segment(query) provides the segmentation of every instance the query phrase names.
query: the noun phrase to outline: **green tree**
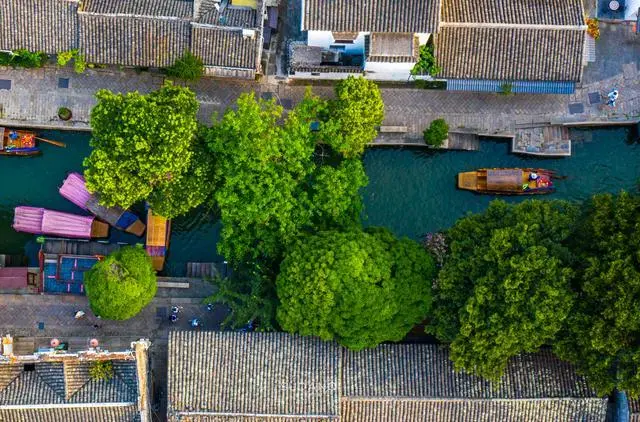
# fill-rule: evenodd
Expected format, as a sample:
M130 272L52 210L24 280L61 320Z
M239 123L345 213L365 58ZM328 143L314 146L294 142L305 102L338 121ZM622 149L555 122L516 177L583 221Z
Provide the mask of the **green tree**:
M277 292L280 302L277 312L277 320L285 331L317 336L325 340L335 340L352 349L373 347L384 341L400 341L414 325L422 321L429 312L431 303L431 286L435 272L434 260L417 243L406 239L398 240L383 228L366 232L358 230L344 232L332 231L322 232L299 241L287 252L276 282Z
M363 152L367 144L371 143L377 136L377 127L381 125L384 117L384 105L379 88L375 82L359 77L348 76L348 78L340 81L335 88L336 99L330 101L328 107L328 118L323 122L321 132L323 132L324 141L336 151L348 158L359 157Z
M442 341L451 342L451 358L457 368L494 380L499 379L510 357L523 352L534 352L543 345L552 342L571 311L573 296L570 285L573 275L571 268L571 254L566 244L578 212L577 207L567 202L555 201L526 201L516 205L509 205L502 201L493 201L485 213L463 217L446 233L450 252L439 274L434 290L434 313L427 331L434 334Z
M578 295L575 310L569 318L566 329L559 335L555 348L557 354L562 358L573 362L600 394L609 394L615 389L623 390L635 397L640 396L640 313L637 308L640 295L640 198L624 192L616 196L608 194L597 195L588 203L573 245L577 255L577 274L574 285Z
M92 380L97 381L103 380L108 381L113 378L114 373L113 366L111 361L97 361L92 361L89 371L89 376Z
M448 136L449 127L444 119L440 118L432 121L429 127L423 133L424 141L429 145L436 147L440 147L447 138Z
M126 320L136 315L151 302L157 291L156 275L150 259L143 248L126 246L111 254L94 265L92 269L85 273L84 284L91 309L97 315L105 319L116 320Z
M361 162L341 161L334 167L316 165L313 158L317 142L316 135L311 129L311 123L317 119L317 111L323 101L308 95L301 104L289 113L281 124L283 110L272 101L256 100L253 94L242 94L237 102L237 110L229 110L220 121L215 123L207 135L207 142L217 159L216 172L220 185L215 194L215 200L220 208L223 227L218 249L228 260L238 263L259 258L277 262L283 251L301 232L318 227L358 225L361 200L358 191L367 181Z
M420 47L419 54L419 59L412 69L410 73L414 76L421 75L431 75L429 76L434 77L443 70L437 65L434 53L433 45L425 44Z
M202 59L201 59L189 51L186 51L181 58L177 59L173 65L165 69L166 73L168 76L190 81L198 81L204 74L204 67Z
M192 179L183 187L182 182L192 176L193 170L207 176L210 172L202 170L203 159L196 154L196 161L192 162L196 145L196 116L198 105L193 91L167 83L162 88L147 95L132 92L125 94L115 94L107 90L101 90L96 94L98 102L91 112L91 125L93 130L91 144L93 148L91 154L84 162L87 186L90 191L99 193L101 204L108 206L118 205L126 209L137 202L148 198L152 208L163 209L163 215L171 219L202 203L212 189L212 181L203 178L198 184ZM189 202L178 204L172 197L178 197ZM189 194L184 192L188 188Z

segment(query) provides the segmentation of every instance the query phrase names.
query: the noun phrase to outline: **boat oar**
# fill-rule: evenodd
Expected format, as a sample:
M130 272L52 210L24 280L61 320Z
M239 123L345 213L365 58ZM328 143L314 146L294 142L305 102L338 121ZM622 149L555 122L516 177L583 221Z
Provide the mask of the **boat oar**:
M46 138L35 137L35 139L51 144L59 147L66 148L66 144L62 142L45 139Z

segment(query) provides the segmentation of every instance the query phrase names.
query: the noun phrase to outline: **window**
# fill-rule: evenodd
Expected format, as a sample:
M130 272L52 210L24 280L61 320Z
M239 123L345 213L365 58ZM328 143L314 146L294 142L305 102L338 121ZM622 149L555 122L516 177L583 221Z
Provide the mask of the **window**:
M331 46L330 44L330 49L332 49L344 51L346 48L346 46L342 45L332 44Z

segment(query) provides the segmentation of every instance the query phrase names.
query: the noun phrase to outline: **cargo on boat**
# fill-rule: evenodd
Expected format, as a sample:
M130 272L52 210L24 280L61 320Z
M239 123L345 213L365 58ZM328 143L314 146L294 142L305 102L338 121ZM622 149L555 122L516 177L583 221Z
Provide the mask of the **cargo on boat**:
M169 243L171 231L171 221L164 217L158 215L154 215L150 207L147 211L147 220L146 247L147 254L151 257L153 266L156 271L161 271L164 267L166 257L169 247Z
M111 207L106 207L99 204L98 198L87 190L84 177L78 173L73 172L69 174L59 189L59 193L64 197L79 207L87 211L116 228L133 234L137 236L142 236L146 228L144 223L134 214L120 207L115 206Z
M41 153L41 150L37 147L36 133L29 131L17 130L0 127L0 155L15 156L33 156Z
M94 217L77 215L34 207L24 206L17 206L14 211L14 218L13 227L16 231L36 234L40 234L58 236L68 238L77 238L81 239L100 238L108 237L109 231L109 227L106 223L99 221Z
M479 193L513 195L521 195L544 194L550 193L554 191L555 187L553 183L553 172L545 169L523 168L495 168L493 169L480 169L470 172L463 172L458 174L458 188L461 189L474 191Z

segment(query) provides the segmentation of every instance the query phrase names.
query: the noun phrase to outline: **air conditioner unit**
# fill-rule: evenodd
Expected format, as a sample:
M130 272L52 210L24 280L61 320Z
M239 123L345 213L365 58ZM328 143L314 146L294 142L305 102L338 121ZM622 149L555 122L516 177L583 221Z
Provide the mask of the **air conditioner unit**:
M255 30L251 29L242 29L242 34L244 39L248 38L253 39L255 38Z

